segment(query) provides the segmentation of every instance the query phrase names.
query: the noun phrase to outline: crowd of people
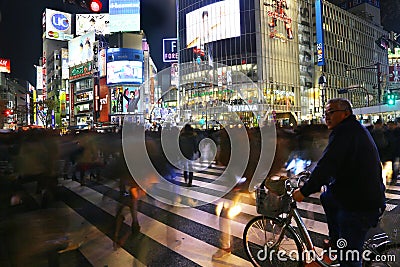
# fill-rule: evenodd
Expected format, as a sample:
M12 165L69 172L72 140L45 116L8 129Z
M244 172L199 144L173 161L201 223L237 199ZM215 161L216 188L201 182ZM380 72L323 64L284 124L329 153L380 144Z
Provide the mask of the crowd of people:
M325 113L326 117L326 125L312 125L300 126L295 129L276 128L277 135L275 156L267 176L279 173L291 157L298 156L318 163L308 183L293 195L296 200L301 201L312 193L319 191L323 184L333 189L321 195L321 200L328 218L330 237L334 241L342 237L355 242L351 243L358 250L365 234L365 230L374 224L382 205L382 189L380 180L381 169L380 162L393 161L393 180L395 181L399 172L398 164L400 156L400 120L383 125L381 120L377 120L372 128L364 132L352 113L351 104L345 99L333 99L328 102ZM21 187L16 185L29 181L37 181L36 193L41 195L41 207L46 208L57 199L57 186L60 178L77 180L83 187L91 180L109 179L118 181L121 200L121 205L117 208L115 224L115 245L119 246L121 226L125 218L127 208L132 219L131 229L133 234L139 233L140 227L137 217L139 198L145 194L132 177L125 160L122 145L122 132L101 134L90 132L62 136L49 130L34 129L29 131L1 136L1 161L8 161L12 167L15 186L8 195L12 199ZM175 127L166 130L170 131L174 129L179 132L179 144L181 152L186 159L183 169L179 169L167 160L161 144L161 131L146 131L146 145L150 159L158 173L166 179L171 180L182 172L187 187L193 186L193 161L200 157L201 152L199 148L200 141L206 137L212 139L216 144L217 149L214 163L227 166L231 158L232 140L240 140L232 136L240 131L233 129L229 135L226 129L201 131L186 125L182 130ZM246 191L257 167L262 148L260 128L245 128L250 146L250 157L243 174L246 179L237 190L241 192ZM358 211L357 216L351 216L353 225L359 225L359 218L365 218L365 210L359 210L363 202L369 200L367 207L374 208L368 225L356 228L359 232L358 238L352 238L355 228L346 228L342 212L338 220L337 211ZM222 238L224 244L216 258L229 254L231 250L229 240ZM362 183L368 197L359 201L354 193ZM358 263L343 262L344 266L359 266ZM228 212L221 210L221 217ZM351 232L351 236L342 235Z

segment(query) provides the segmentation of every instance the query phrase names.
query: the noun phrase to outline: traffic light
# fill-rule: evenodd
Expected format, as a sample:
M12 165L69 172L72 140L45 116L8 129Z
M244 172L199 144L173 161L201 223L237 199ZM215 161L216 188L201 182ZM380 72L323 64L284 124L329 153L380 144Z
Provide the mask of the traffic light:
M378 46L379 47L384 50L387 50L388 49L390 44L389 45L389 40L384 36L382 36L375 41L375 42Z
M390 92L387 95L387 103L390 107L391 106L395 105L396 101L396 95Z
M93 12L98 13L102 10L102 2L99 0L89 0L88 2L88 6L89 10Z
M13 112L9 109L5 109L3 112L4 116L8 117L9 116L13 114Z
M83 8L90 10L92 12L97 13L101 12L102 8L102 1L100 0L63 0L64 2L65 3L74 4L82 7Z

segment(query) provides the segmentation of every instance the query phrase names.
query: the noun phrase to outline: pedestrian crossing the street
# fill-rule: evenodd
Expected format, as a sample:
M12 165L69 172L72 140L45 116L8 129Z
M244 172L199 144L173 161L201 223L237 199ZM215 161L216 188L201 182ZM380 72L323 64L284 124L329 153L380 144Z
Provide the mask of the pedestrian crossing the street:
M194 207L180 207L168 205L144 194L140 199L138 205L138 219L141 233L131 234L131 227L132 219L129 212L124 213L124 221L118 237L115 237L115 225L117 210L122 205L119 193L119 179L111 180L90 181L84 186L74 180L60 178L60 197L63 206L68 212L66 220L70 220L69 237L71 248L76 248L92 266L230 266L252 266L245 253L242 242L243 231L247 222L253 217L258 215L256 211L254 193L244 193L232 191L219 200L209 203L219 192L225 192L227 187L215 180L224 172L224 167L213 164L199 173L194 173L193 186L187 190L183 176L179 175L175 178L176 182L182 185L182 190L177 191L177 201L183 201L188 205ZM303 202L298 204L299 211L317 248L320 249L328 232L325 215L319 200L319 194L313 194ZM232 253L221 258L212 258L213 254L221 247L220 239L222 234L230 234ZM217 216L218 203L224 203L231 206L237 204L240 210L237 215L231 218ZM397 205L400 198L400 183L387 186L387 198L391 200L393 205ZM33 186L26 185L28 190L33 194Z

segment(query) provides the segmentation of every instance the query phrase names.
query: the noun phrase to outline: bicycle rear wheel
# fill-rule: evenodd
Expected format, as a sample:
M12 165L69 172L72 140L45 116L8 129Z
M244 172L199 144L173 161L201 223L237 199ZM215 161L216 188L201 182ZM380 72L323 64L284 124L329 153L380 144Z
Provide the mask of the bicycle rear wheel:
M243 237L243 241L246 253L250 260L254 266L277 267L281 266L290 267L298 267L303 266L303 262L301 259L303 249L302 248L300 241L291 227L282 228L283 223L280 219L263 216L257 216L248 222L244 230ZM283 239L278 240L283 228Z
M400 243L388 243L383 245L382 245L375 248L377 255L372 254L368 257L373 260L371 261L363 261L363 267L399 267L400 265L399 260L400 262Z

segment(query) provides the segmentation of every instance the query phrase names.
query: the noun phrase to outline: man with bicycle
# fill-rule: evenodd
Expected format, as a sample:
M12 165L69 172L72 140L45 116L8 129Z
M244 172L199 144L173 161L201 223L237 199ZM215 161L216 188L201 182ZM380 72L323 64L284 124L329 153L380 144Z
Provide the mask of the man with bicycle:
M329 137L329 142L316 166L312 172L309 179L301 188L294 191L293 197L296 201L301 202L306 197L313 193L320 192L322 186L326 186L326 190L321 194L320 199L326 215L329 231L330 245L335 249L343 249L342 257L338 257L341 267L355 266L361 267L361 258L363 245L368 230L376 224L385 207L385 188L382 177L382 167L376 146L369 132L356 119L349 101L343 98L337 98L328 100L325 111L325 118L328 129L332 131ZM345 251L358 251L359 258L351 258ZM337 244L345 239L345 246Z

